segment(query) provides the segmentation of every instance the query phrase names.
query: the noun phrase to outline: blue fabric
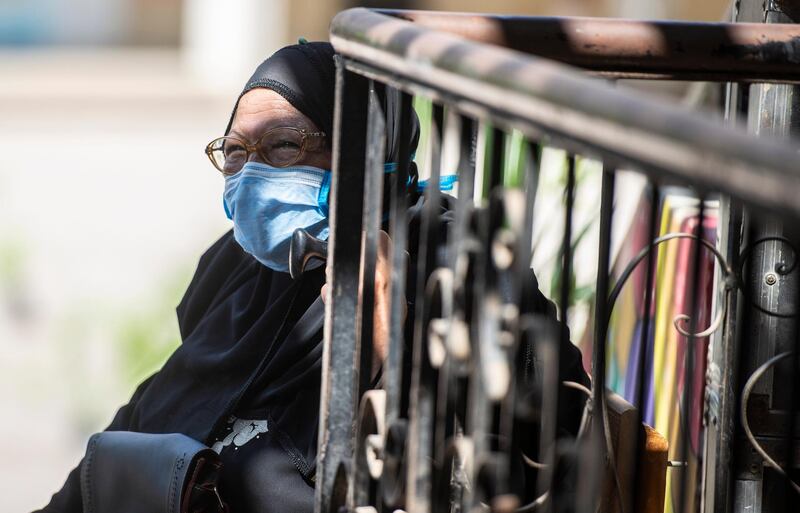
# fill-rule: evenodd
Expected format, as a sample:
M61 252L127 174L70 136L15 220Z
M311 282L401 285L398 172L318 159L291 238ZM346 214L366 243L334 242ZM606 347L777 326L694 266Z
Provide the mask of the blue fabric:
M331 181L331 173L326 173L320 191L318 199L320 210L325 216L327 218L329 214L329 197ZM384 163L384 173L389 174L397 171L398 164L395 162Z
M288 272L289 249L292 235L296 229L303 228L311 235L325 241L329 236L327 208L323 209L320 204L321 191L329 171L309 166L298 166L286 168L278 168L255 162L248 162L241 171L225 178L224 203L226 213L234 224L234 237L244 250L268 268L281 272Z
M440 176L440 191L449 191L453 190L454 186L458 179L458 175L454 174L449 175L444 175ZM423 180L418 182L417 187L418 191L422 192L428 185L429 180Z
M256 162L248 162L239 173L226 177L223 204L226 216L234 222L234 237L244 250L270 269L281 272L288 272L289 249L292 235L296 229L303 228L311 235L322 240L327 240L329 233L328 224L331 171L309 166L297 166L285 168L277 168ZM397 163L385 163L384 173L394 173L397 168Z

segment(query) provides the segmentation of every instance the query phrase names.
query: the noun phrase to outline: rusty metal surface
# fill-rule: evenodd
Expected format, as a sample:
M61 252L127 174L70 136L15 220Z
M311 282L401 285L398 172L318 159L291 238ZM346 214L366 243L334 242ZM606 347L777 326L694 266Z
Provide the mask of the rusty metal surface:
M800 82L800 27L790 24L728 23L705 23L678 21L651 21L579 17L525 17L419 11L382 10L378 11L429 29L452 33L471 40L503 47L574 65L608 76L620 78L649 78L705 80L709 81Z
M622 165L632 165L660 179L673 179L729 194L766 209L800 213L800 205L796 200L800 195L800 155L789 145L764 138L756 141L743 130L724 127L707 116L686 110L662 100L612 86L580 75L567 67L508 50L474 42L363 9L356 8L342 12L331 22L331 40L338 53L365 64L384 80L393 80L444 92L450 98L458 98L462 105L472 104L475 110L487 109L507 118L532 135L544 131L582 151Z

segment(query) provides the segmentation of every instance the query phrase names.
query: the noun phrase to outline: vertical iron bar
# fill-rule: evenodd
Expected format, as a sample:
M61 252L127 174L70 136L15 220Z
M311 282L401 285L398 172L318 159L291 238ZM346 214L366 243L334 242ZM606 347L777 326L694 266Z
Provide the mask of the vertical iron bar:
M786 403L788 407L788 425L786 431L786 462L784 467L789 477L784 482L784 494L787 499L787 505L793 501L789 498L797 494L789 480L795 478L798 474L795 448L798 424L797 417L800 404L800 343L800 325L796 321L792 327L794 332L791 339L793 355L790 359L792 367L788 375L790 380L791 398ZM791 303L796 311L800 302L800 287L796 287L792 290L794 297ZM793 248L800 248L798 241L798 231L795 227L791 232L790 238ZM798 254L794 251L793 258L798 259Z
M464 236L467 230L469 219L468 215L471 210L474 188L474 177L475 169L474 146L476 123L470 118L457 114L451 110L447 116L455 120L450 122L454 128L459 130L459 154L457 167L458 181L458 191L456 205L455 218L450 235L450 250L448 256L448 266L455 270L456 262L463 246Z
M410 145L412 106L412 97L395 89L387 89L387 95L399 95L400 108L399 145L399 158L397 176L392 182L389 230L393 244L390 319L390 342L383 379L387 397L386 405L387 425L392 424L399 416L402 409L402 396L403 352L405 344L403 309L401 305L406 304L406 268L408 263L406 253L408 228L407 223L407 185L411 160L410 155Z
M572 228L575 186L575 155L570 153L567 157L567 181L565 189L565 211L564 232L562 241L561 252L562 256L561 265L559 300L559 307L561 311L561 343L569 343L568 311L570 296L570 277L572 270Z
M650 181L648 191L650 198L650 204L648 222L648 235L645 243L648 248L645 273L646 273L643 303L643 316L640 336L637 366L637 381L634 406L637 410L637 438L636 451L641 451L644 446L641 429L646 413L648 387L647 382L649 377L647 373L652 320L651 316L655 291L655 268L658 251L653 242L658 236L658 219L660 207L660 188L656 182ZM637 493L644 488L639 470L641 459L636 457L633 463L634 472L633 501L633 508L638 507ZM610 318L614 305L610 304L608 313ZM625 511L636 511L629 509Z
M558 303L560 312L559 326L560 330L559 338L560 346L569 342L568 312L570 296L570 277L572 270L572 231L575 184L575 166L576 162L574 153L567 153L567 179L564 191L565 212L564 217L564 230L561 245L561 264L559 280L559 299Z
M413 109L412 96L397 89L386 87L387 100L399 102L399 120L389 121L399 133L398 168L396 175L388 178L391 182L389 231L393 243L390 315L390 341L383 379L384 388L386 392L386 429L403 439L385 439L385 443L396 444L395 453L390 454L388 444L385 448L383 471L379 485L378 496L382 505L392 509L400 506L403 501L405 482L404 463L406 439L399 434L406 432L407 401L409 384L404 382L404 357L406 346L404 307L406 303L407 268L409 264L406 250L408 243L408 181L411 162L411 138Z
M605 431L604 421L605 409L606 336L596 333L593 341L591 379L592 430L587 440L580 441L578 459L581 463L577 478L576 487L578 491L574 510L582 513L594 511L600 499L599 492L603 470L600 462L603 462ZM567 255L571 256L569 241L565 233L562 251L565 256L564 270L561 276L561 302L568 306L569 280ZM609 209L613 204L613 189L609 188L608 178L604 173L602 194ZM605 292L600 289L602 259L608 257L598 254L598 288L596 292L598 296L602 293L608 298L608 277L604 276ZM569 155L568 160L569 175L567 190L574 181L575 160L573 155ZM566 342L569 332L566 323L566 307L561 307L565 309L561 335L561 343ZM604 238L602 231L599 251L603 251ZM608 264L606 260L604 275L608 274ZM571 213L568 212L568 221L571 225ZM610 224L604 227L610 231ZM601 222L601 230L605 229ZM599 326L595 324L595 331ZM572 199L568 198L568 204Z
M706 411L702 484L704 513L727 513L730 509L735 443L739 372L741 329L743 322L742 293L737 289L729 291L723 290L716 295L717 309L726 308L720 329L711 336L704 407ZM717 248L733 267L738 269L738 256L742 245L744 214L741 204L729 197L723 196L720 200ZM724 283L723 271L718 264L715 270L715 284Z
M353 450L353 423L357 406L357 306L359 263L353 256L360 252L364 175L364 141L349 141L343 145L343 135L365 132L364 120L349 113L365 111L367 95L354 94L362 87L364 79L346 71L341 57L337 57L331 189L329 222L331 230L326 272L329 286L329 299L326 303L325 316L318 449L319 458L315 502L315 513L328 513L342 495L344 483L337 476L345 472Z
M499 185L503 183L506 133L503 130L493 125L492 130L492 137L491 160L489 182L488 192L490 193Z
M559 288L558 307L560 311L559 325L558 344L554 345L554 362L561 362L561 348L570 343L569 336L569 323L570 276L572 272L572 223L575 198L575 155L567 152L567 181L564 191L564 231L561 243L561 265L559 281ZM555 380L556 388L548 392L556 395L561 388L561 375L560 371L555 371L557 376ZM555 447L555 439L549 442L550 447ZM548 394L547 389L542 392Z
M465 181L472 185L472 167L469 162L470 140L465 141L468 146L464 147L463 131L471 126L471 121L452 110L448 110L444 124L442 147L443 157L453 144L457 145L459 155L455 170L459 178L458 196L455 201L453 221L449 225L447 232L446 254L444 263L454 277L458 256L461 252L469 208L465 202L471 202L471 191L468 195L463 187ZM458 392L458 369L454 368L451 356L447 353L439 373L439 386L437 392L437 411L435 425L436 432L434 454L436 461L443 461L448 438L454 434ZM454 300L454 290L442 291ZM456 312L445 313L451 316L450 322L462 322L453 318Z
M742 306L742 294L737 290L730 292L724 291L716 296L717 302L725 300L724 294L728 294L728 301L721 328L712 335L709 354L711 358L706 376L706 397L704 402L706 427L704 438L704 452L702 478L703 500L703 513L728 513L732 511L733 481L736 466L734 452L737 428L736 419L738 408L738 386L741 346L741 327L745 310ZM742 205L730 197L723 195L720 199L717 246L721 253L729 262L736 264L743 242L745 215ZM726 83L725 88L724 116L726 125L734 125L747 116L749 85L742 83ZM757 3L752 0L741 0L731 4L730 21L753 21L739 7L753 7ZM715 283L722 283L720 266L715 267Z
M471 476L466 476L467 466L457 458L448 457L448 453L456 450L456 444L462 443L465 416L467 384L466 371L468 363L459 358L455 358L450 350L448 338L446 358L440 371L437 410L437 431L435 457L438 464L438 475L435 483L432 512L439 513L444 510L461 510L468 500ZM453 277L451 296L452 306L449 338L455 331L463 336L464 330L455 329L456 323L465 323L464 313L456 297L456 276L459 257L463 255L473 202L475 162L474 154L475 124L472 119L460 114L451 107L447 110L442 152L446 156L452 144L457 144L458 158L455 171L458 177L457 195L454 207L454 216L448 235L446 265ZM447 497L437 497L447 489ZM445 509L444 502L450 503ZM462 344L468 341L458 340Z
M478 132L480 125L476 120L460 115L461 129L461 138L458 174L459 178L457 209L457 225L454 234L459 245L451 258L449 264L453 270L457 271L458 260L465 257L465 240L473 235L469 232L474 209L474 200L476 173L476 161ZM461 430L465 429L468 422L467 411L467 399L469 395L469 380L467 376L460 376L458 385L464 388L459 391L459 397L456 407L456 414L462 421ZM467 317L472 315L472 311L463 311L463 322L467 322ZM463 308L470 309L472 305L464 304Z
M422 513L430 511L433 441L433 423L435 416L435 384L423 369L428 369L431 364L422 360L427 358L427 333L426 312L428 308L426 294L426 288L429 275L436 268L439 238L440 166L441 125L443 114L442 105L434 104L433 109L429 142L431 150L430 169L430 178L424 192L424 201L419 240L416 283L415 322L413 349L413 362L409 416L408 462L407 485L407 510Z
M517 307L516 318L513 335L515 340L509 359L511 371L510 388L501 415L501 436L507 437L508 443L507 467L506 471L509 477L508 489L511 488L511 477L520 470L515 466L519 458L511 452L522 446L521 436L526 440L533 434L529 432L520 433L516 427L518 404L522 400L517 392L517 385L520 381L520 372L528 371L516 367L520 359L516 357L523 343L529 349L533 341L528 339L529 328L526 322L530 313L527 307L527 296L533 293L531 281L532 239L535 199L537 191L540 159L539 143L525 139L522 143L523 158L522 189L523 205L522 221L517 228L519 232L514 234L517 238L513 265L511 275L515 285L513 304ZM526 487L535 489L537 482L527 482L527 478L523 478ZM541 453L535 456L541 461ZM553 390L559 389L556 383Z
M383 171L385 140L385 122L379 100L374 88L374 84L370 79L368 97L367 136L362 221L364 228L360 267L361 296L358 311L360 326L357 348L360 354L359 375L359 387L357 397L358 401L370 387L373 373L373 356L375 352L373 345L373 315L374 311L377 248L382 212L383 190ZM352 463L352 475L354 484L351 488L352 504L358 506L367 505L370 477L366 468L361 468L357 465L358 455L354 453Z
M795 344L800 327L794 318L778 320L774 329L777 334L771 353L776 354L787 349L795 351L795 355L788 361L775 367L770 393L771 408L786 411L788 422L783 427L786 431L779 436L785 436L786 450L783 464L789 478L782 479L772 472L765 471L764 490L771 484L765 477L774 476L783 489L780 505L765 500L764 511L770 513L779 507L786 511L796 509L797 494L790 483L795 469L795 433L798 398L798 348ZM800 86L786 84L759 84L751 88L754 107L759 110L757 133L765 133L785 138L796 137L800 132ZM770 0L765 3L765 23L800 23L800 4L795 0ZM778 286L778 304L787 304L797 312L797 301L800 289L796 270L785 275L774 269L781 276ZM789 241L797 242L797 232L795 223L787 222L777 222L781 233L788 235ZM793 251L781 252L782 248L774 250L776 260L783 256L784 262L789 259L796 263L798 246L793 246ZM786 398L786 391L792 396ZM773 499L778 494L771 494Z
M795 296L798 284L792 275L784 276L772 285L765 284L765 275L773 271L772 264L781 257L781 244L767 243L752 251L748 264L748 272L741 277L746 285L744 300L738 309L748 321L746 325L740 322L734 335L740 353L738 366L725 371L741 374L738 384L733 378L723 392L734 389L739 399L742 385L756 368L769 358L784 350L786 342L793 338L798 328L796 319L775 317L756 310L751 305L755 302L763 301L779 307ZM796 502L796 495L793 490L783 489L785 482L778 474L767 470L759 462L760 458L748 457L749 453L738 451L733 459L726 447L722 444L719 452L734 464L722 459L716 467L714 484L719 490L715 496L727 499L732 504L729 508L733 513L789 511ZM737 85L749 93L747 114L748 130L756 136L787 137L798 132L800 108L800 98L798 86L786 84ZM735 21L766 23L797 23L797 1L741 0L735 3ZM757 387L771 409L783 411L791 407L784 402L787 382L781 381L777 368L769 371ZM742 217L748 233L755 236L749 243L762 236L781 235L790 227L781 219L763 219L746 212ZM742 427L737 425L728 441L734 447L739 443L750 444L744 437ZM734 423L727 420L738 414L738 404L723 411L727 416L722 418L723 429ZM772 427L761 434L767 437L781 437ZM727 513L723 506L714 508L714 513ZM726 473L725 464L732 470Z
M705 194L698 194L699 204L698 221L696 226L692 249L691 279L687 283L687 290L692 289L692 294L689 303L689 327L685 345L685 355L683 396L680 411L681 438L680 461L685 462L683 466L678 468L681 473L680 488L677 495L679 503L677 507L677 513L683 513L689 501L689 511L694 512L695 498L694 494L686 496L686 486L690 469L688 462L689 446L691 442L691 421L693 398L694 367L696 363L694 356L697 340L698 327L699 292L703 246L701 242L704 236L705 212Z
M468 314L468 327L470 339L470 371L468 383L465 432L472 440L473 475L471 477L472 485L466 501L466 508L470 510L480 505L481 498L476 489L479 482L479 465L484 462L489 450L487 439L489 432L491 410L489 405L484 383L482 367L483 363L484 327L484 298L488 289L487 282L487 247L488 223L484 205L493 181L492 173L495 168L487 154L491 150L486 135L494 132L487 128L486 119L477 123L476 155L483 155L476 167L473 198L474 209L469 222L469 237L472 242L471 252L468 258L472 274L464 277L468 282L464 283Z
M385 122L378 98L372 80L370 83L367 128L366 169L364 191L363 223L364 227L361 260L361 286L362 296L359 310L361 325L359 349L360 349L360 372L359 397L368 389L372 380L373 348L373 312L375 296L374 291L378 235L380 228L383 205L383 168L385 148Z
M594 350L606 355L610 304L608 304L609 292L612 221L614 205L615 179L615 170L603 169L602 174L601 203L597 268L594 329ZM614 483L613 489L619 503L620 513L625 513L630 511L626 503L626 498L621 496L622 491L619 486L619 470L613 452L608 457L609 465ZM601 423L605 434L607 427L607 413L604 402L605 396L605 390L601 388L600 392L602 397L599 408L595 410L595 422ZM596 369L605 377L605 365ZM608 452L614 449L607 447ZM604 386L604 380L600 383ZM595 399L598 391L595 391Z

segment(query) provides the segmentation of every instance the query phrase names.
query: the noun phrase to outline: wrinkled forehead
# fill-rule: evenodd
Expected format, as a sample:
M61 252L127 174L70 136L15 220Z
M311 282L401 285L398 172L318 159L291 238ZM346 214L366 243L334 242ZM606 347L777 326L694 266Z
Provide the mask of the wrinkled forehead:
M230 135L236 135L251 139L255 139L267 130L278 127L290 127L302 129L311 132L319 131L312 120L301 112L281 95L273 90L266 88L255 88L244 94L239 100L231 126Z

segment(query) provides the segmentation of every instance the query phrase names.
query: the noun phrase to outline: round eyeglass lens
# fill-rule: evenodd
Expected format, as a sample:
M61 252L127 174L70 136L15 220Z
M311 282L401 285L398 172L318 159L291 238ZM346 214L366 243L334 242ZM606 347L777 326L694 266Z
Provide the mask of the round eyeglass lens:
M227 175L234 174L239 171L247 160L247 151L245 143L233 137L223 137L217 139L210 144L210 155L216 167Z
M288 128L276 128L265 133L261 141L260 150L264 159L271 165L277 167L284 167L292 165L300 159L304 145L304 134L299 130Z

